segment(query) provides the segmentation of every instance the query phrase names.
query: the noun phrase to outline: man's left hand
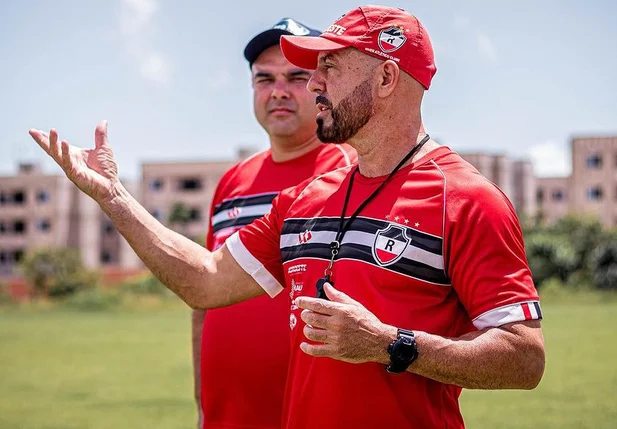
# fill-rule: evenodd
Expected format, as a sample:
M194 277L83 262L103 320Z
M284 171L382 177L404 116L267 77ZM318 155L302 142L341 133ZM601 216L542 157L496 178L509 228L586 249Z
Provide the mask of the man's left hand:
M300 346L303 352L316 357L327 357L351 363L378 362L388 364L387 346L396 338L397 332L396 328L383 323L361 304L344 293L336 289L330 284L326 282L324 289L330 301L304 296L297 297L294 304L303 309L301 317L305 324L303 331L306 338L317 344L303 342Z

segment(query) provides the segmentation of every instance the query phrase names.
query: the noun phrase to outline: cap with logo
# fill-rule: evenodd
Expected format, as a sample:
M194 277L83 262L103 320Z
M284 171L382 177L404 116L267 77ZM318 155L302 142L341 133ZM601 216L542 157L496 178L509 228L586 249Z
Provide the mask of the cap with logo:
M352 47L368 55L385 60L395 61L401 69L410 75L428 89L436 70L432 46L427 32L416 17L401 9L383 6L362 6L347 13L333 23L324 33L317 37L300 37L285 35L281 38L281 49L288 61L301 68L316 69L318 52L331 51Z
M282 35L304 36L319 36L320 31L310 28L299 22L291 18L283 18L271 28L264 31L254 37L247 45L244 51L244 55L250 66L263 51L280 43L280 39Z

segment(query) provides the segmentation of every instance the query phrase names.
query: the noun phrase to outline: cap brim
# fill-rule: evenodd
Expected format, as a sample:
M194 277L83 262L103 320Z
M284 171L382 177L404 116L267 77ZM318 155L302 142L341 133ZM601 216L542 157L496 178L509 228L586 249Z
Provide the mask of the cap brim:
M300 68L312 70L317 69L318 59L319 52L339 50L348 47L320 36L316 37L306 36L298 36L282 35L280 42L280 46L283 54L290 63Z

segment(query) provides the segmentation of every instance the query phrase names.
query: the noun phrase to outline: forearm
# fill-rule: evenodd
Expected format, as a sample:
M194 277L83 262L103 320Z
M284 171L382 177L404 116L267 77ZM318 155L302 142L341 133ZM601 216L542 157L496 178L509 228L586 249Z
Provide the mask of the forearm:
M519 324L510 324L503 327L472 332L457 338L447 338L419 331L415 331L419 357L408 369L408 371L446 384L451 384L470 389L534 389L542 377L545 359L543 342L538 320L525 325ZM389 360L386 352L381 362L388 364ZM386 338L384 342L391 340L392 334L390 330L390 338ZM529 327L529 324L533 325L538 327Z
M190 306L194 308L202 308L209 305L206 288L208 274L216 270L211 252L187 238L167 228L159 222L129 194L123 186L119 184L114 187L113 195L104 201L99 201L100 206L113 222L118 230L153 274Z
M205 315L205 311L201 310L194 310L192 313L191 324L192 322L192 346L193 364L194 386L194 394L197 406L200 407L201 403L201 349L203 330L203 326Z

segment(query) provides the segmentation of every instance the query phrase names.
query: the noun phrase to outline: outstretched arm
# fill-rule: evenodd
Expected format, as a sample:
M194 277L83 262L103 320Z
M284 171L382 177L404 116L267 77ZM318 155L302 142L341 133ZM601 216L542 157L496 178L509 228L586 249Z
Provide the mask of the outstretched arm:
M213 253L185 237L165 227L131 196L119 181L116 163L107 136L107 124L104 120L95 129L95 149L82 149L69 145L67 141L58 142L58 133L52 129L49 134L31 129L30 134L43 150L57 162L71 181L96 201L149 269L170 289L193 308L213 308L233 304L263 294L263 289L238 264L225 246Z

